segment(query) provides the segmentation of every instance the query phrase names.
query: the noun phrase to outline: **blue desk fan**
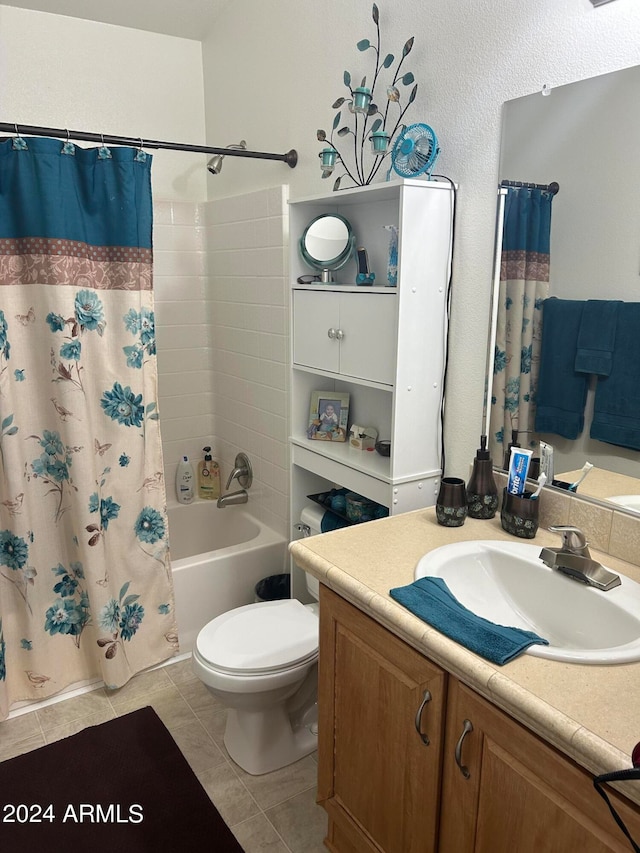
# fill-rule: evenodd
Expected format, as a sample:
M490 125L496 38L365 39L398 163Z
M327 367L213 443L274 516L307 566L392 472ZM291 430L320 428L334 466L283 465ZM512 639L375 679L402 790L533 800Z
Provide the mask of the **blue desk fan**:
M435 133L431 127L422 123L417 123L407 127L397 138L391 153L391 161L393 170L400 176L404 178L414 178L425 173L430 177L440 150ZM389 179L391 168L386 178Z

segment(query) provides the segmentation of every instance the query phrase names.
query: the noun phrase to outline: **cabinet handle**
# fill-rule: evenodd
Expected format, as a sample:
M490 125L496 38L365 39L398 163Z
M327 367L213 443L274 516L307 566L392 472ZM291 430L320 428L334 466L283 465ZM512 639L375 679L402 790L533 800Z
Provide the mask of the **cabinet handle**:
M330 339L335 339L337 334L335 329L333 328L329 328L327 334Z
M343 330L339 329L338 329L335 336L339 341L343 340L345 335L344 334Z
M428 702L430 702L432 698L431 694L429 690L425 690L423 699L417 711L415 719L415 727L422 740L425 745L430 745L429 736L421 731L421 722L424 709Z
M467 719L465 719L463 725L463 730L455 748L455 760L457 765L465 779L470 778L470 772L467 766L462 764L462 750L463 742L467 734L473 731L473 724Z

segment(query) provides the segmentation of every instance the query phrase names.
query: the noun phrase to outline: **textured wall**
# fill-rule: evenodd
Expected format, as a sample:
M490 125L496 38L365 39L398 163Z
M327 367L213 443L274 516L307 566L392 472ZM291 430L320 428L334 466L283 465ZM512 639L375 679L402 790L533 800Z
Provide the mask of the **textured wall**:
M460 183L447 408L447 474L466 476L481 430L486 347L502 103L540 90L545 83L554 86L640 63L640 4L633 0L620 0L595 9L588 0L499 0L429 0L379 3L384 51L398 52L408 36L415 35L415 46L406 64L419 82L419 95L406 117L412 121L425 121L437 131L443 149L437 169ZM279 163L227 161L223 175L207 179L210 199L289 181L291 199L331 189L331 181L320 181L315 133L318 126L330 130L333 100L344 93L342 71L348 69L356 76L370 72L371 60L354 47L360 38L375 36L369 0L353 0L348 4L334 0L278 0L277 4L236 0L226 10L210 38L203 45L207 130L208 140L223 145L245 138L252 149L280 152L296 147L301 163L293 172Z

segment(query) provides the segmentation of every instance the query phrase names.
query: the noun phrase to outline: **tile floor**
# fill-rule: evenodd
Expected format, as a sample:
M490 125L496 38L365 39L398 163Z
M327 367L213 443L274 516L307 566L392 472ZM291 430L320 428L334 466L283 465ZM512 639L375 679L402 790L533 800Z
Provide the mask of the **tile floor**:
M203 786L247 853L321 853L326 829L326 814L315 802L317 766L315 754L285 768L259 777L248 775L230 759L223 744L226 711L192 673L188 659L137 676L123 688L113 691L101 689L56 703L0 723L0 761L68 736L88 726L97 724L150 704L168 728Z

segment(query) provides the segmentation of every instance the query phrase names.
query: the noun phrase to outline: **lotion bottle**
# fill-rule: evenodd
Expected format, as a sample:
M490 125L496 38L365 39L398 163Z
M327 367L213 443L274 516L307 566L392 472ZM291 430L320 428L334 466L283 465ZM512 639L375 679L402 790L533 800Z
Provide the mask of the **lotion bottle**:
M480 445L475 458L472 473L467 488L468 513L470 518L489 519L494 517L498 504L498 490L493 474L493 465L489 451L486 446L487 436L481 434Z
M193 468L186 455L184 455L178 464L176 474L176 496L179 503L188 504L194 500L195 494L195 481Z
M218 463L212 458L210 445L203 448L205 456L198 464L198 494L201 499L210 500L217 500L220 496L221 491L220 486L220 472Z

